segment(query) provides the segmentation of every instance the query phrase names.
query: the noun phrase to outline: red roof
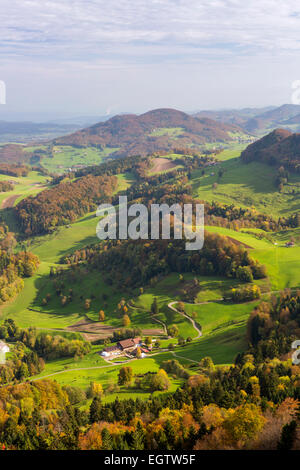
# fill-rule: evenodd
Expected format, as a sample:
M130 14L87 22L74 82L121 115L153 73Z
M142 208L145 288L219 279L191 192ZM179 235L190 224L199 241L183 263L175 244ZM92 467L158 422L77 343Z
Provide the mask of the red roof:
M140 342L140 338L128 338L130 339L123 340L118 343L122 349L125 349L130 348L135 346Z

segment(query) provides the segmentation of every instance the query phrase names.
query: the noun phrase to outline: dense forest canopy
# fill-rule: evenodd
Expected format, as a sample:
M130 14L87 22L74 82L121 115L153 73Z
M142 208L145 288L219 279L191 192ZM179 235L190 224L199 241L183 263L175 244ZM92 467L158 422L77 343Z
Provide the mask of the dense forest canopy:
M276 129L271 133L250 145L242 152L241 159L246 162L259 161L274 165L283 166L290 170L299 172L300 164L300 133L293 133L284 129Z
M81 216L96 209L101 202L109 202L113 193L117 186L117 178L114 176L96 176L88 175L77 180L68 182L63 182L52 188L39 193L36 197L30 197L23 200L16 206L16 213L21 229L28 235L32 235L50 232L57 226L67 224L73 222Z

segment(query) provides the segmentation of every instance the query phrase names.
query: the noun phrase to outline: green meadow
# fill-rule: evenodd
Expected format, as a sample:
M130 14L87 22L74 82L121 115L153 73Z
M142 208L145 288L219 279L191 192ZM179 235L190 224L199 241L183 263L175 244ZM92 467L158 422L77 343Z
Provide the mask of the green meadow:
M90 147L80 148L69 146L54 146L52 152L52 157L43 157L41 164L47 169L52 172L62 173L64 171L77 165L82 165L84 166L100 164L104 159L108 157L119 148L106 148L102 150L95 147Z
M4 200L12 196L18 196L14 202L14 206L22 199L29 196L33 196L37 194L42 191L46 187L48 178L46 176L42 175L36 171L30 171L27 176L23 177L16 177L8 175L0 174L0 181L8 181L13 182L14 186L13 190L5 192L0 193L0 207Z
M193 194L196 198L210 202L215 201L226 204L233 204L237 206L248 208L254 208L263 213L270 214L274 217L285 216L298 211L300 208L300 176L292 176L284 187L283 192L279 192L276 182L276 168L259 162L255 162L247 164L242 163L239 158L233 158L222 162L217 166L208 170L204 176L202 176L202 170L197 170L192 173L192 180ZM223 175L219 177L219 170L223 170Z

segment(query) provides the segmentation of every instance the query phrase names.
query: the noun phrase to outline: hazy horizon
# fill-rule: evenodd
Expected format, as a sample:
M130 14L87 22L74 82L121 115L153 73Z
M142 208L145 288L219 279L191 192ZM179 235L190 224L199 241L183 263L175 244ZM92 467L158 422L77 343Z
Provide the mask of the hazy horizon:
M249 0L246 4L240 0L162 0L134 0L130 2L126 0L62 0L43 3L36 0L3 0L0 34L1 62L0 77L6 84L7 94L6 105L0 105L0 119L21 116L36 120L50 120L68 116L108 116L123 113L140 113L157 108L173 108L188 111L274 106L292 102L292 83L300 78L298 62L299 50L300 4L294 0Z

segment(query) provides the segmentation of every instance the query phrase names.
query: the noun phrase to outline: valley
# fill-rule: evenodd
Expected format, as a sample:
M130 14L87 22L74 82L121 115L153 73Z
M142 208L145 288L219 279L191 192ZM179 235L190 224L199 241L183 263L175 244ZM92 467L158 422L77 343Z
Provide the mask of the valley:
M297 215L300 211L300 175L291 169L282 176L282 170L263 161L244 161L241 155L249 144L233 141L230 136L225 144L208 142L197 151L193 148L163 150L147 156L115 158L122 145L113 148L75 147L68 136L65 142L57 140L51 149L52 157L48 157L49 145L39 148L46 152L37 166L29 168L28 174L23 176L0 175L0 181L10 181L14 188L0 194L3 244L11 231L16 239L15 252L29 252L38 257L39 265L36 271L24 277L23 288L0 306L0 322L5 329L11 322L21 331L36 335L36 341L48 343L49 352L43 352L43 366L14 379L15 386L35 385L50 380L63 387L71 387L80 397L76 402L76 409L83 411L89 410L98 394L90 395L90 387L100 387L103 406L113 405L116 401L165 399L184 387L208 373L203 364L212 360L214 371L230 371L239 357L249 351L249 320L262 305L267 305L284 290L296 296L300 288L300 229ZM127 194L131 203L203 201L206 208L204 252L192 256L183 252L180 244L172 243L168 247L157 241L108 243L100 242L96 235L96 206L102 200L117 204L117 196ZM124 353L116 357L104 357L103 351L115 346L118 339L140 338L142 356ZM152 389L142 381L160 374L171 363L182 371L167 374L168 386ZM182 127L165 128L161 125L152 131L152 137L180 138ZM135 380L120 384L120 375L127 366ZM7 338L13 357L18 354L15 340ZM56 352L60 344L70 352ZM24 151L37 155L35 146Z

